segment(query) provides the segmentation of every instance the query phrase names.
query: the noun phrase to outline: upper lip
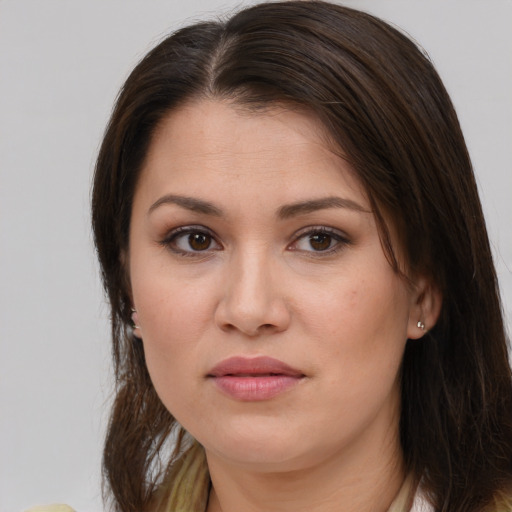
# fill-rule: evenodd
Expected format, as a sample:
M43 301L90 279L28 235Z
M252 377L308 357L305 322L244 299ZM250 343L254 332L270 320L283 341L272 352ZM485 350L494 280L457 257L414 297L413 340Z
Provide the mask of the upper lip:
M232 357L222 361L213 367L208 373L208 377L235 376L244 376L281 375L300 377L305 376L302 372L279 360L266 356L262 356L251 358L236 356L238 357Z

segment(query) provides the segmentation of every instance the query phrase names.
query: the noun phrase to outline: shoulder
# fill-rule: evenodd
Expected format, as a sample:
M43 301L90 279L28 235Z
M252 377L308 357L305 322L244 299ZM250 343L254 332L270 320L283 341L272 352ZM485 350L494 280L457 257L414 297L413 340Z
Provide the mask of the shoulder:
M46 505L31 507L23 512L76 512L72 508L67 505L61 504L53 504L51 505Z
M494 498L494 502L491 506L486 509L486 512L512 512L512 486L509 486L508 488L497 493Z

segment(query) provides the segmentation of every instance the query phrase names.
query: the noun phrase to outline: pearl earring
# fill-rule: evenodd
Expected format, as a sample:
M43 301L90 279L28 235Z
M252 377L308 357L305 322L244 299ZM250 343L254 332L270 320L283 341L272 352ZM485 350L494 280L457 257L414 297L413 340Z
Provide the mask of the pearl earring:
M425 329L425 325L421 320L417 322L417 327L424 331Z

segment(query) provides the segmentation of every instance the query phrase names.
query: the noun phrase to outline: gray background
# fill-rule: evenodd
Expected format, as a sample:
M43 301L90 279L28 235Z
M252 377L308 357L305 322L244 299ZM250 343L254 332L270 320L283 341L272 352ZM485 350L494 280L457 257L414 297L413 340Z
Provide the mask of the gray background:
M101 510L99 469L102 439L111 391L107 308L102 295L89 227L89 188L95 156L116 92L133 65L164 35L179 25L248 4L229 0L139 0L0 0L0 445L0 512L13 512L38 503L67 502L81 512ZM512 158L510 148L512 140L512 2L508 0L350 0L344 3L370 11L404 28L427 49L444 80L458 110L475 168L494 250L509 327L512 319Z

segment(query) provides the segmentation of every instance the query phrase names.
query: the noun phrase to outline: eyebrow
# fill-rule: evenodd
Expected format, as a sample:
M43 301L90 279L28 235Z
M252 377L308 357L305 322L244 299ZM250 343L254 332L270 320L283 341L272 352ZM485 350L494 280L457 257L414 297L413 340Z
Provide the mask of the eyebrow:
M278 218L285 219L314 212L320 210L334 208L345 208L359 212L366 213L371 213L356 202L352 200L335 196L328 197L297 202L280 207L277 211ZM168 194L160 198L149 207L148 215L163 204L174 204L190 211L218 217L224 216L222 210L210 202L203 200L186 196Z
M289 205L282 206L278 211L278 217L282 219L287 219L295 216L302 215L325 209L336 208L345 208L359 212L366 213L371 213L356 202L352 200L335 196L331 196L323 198L294 203Z
M195 212L219 217L222 216L222 211L212 203L200 199L184 196L169 194L160 198L154 203L151 206L148 211L148 214L152 213L155 209L164 204L175 204L185 209Z

